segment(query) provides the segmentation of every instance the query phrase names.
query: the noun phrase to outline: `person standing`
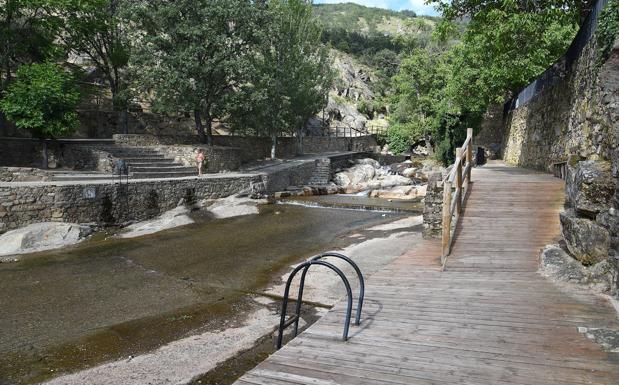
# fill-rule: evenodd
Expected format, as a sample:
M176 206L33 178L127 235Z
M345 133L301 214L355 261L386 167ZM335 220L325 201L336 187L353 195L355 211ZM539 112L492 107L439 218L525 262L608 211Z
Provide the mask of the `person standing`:
M197 154L196 156L196 160L198 172L198 175L201 176L202 174L202 170L204 162L205 157L204 155L204 151L203 149L199 149Z

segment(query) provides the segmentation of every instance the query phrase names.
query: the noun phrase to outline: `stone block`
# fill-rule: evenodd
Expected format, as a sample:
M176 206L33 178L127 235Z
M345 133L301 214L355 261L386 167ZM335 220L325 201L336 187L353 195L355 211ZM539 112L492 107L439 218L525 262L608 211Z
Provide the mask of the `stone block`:
M586 218L580 218L575 216L574 211L570 211L561 213L560 218L562 233L567 245L569 252L578 260L585 265L589 265L597 263L608 258L610 243L610 235L607 229Z
M567 187L566 186L569 202L579 215L583 215L594 218L597 213L609 210L615 190L615 182L611 174L611 162L595 160L579 161L572 176L568 172Z

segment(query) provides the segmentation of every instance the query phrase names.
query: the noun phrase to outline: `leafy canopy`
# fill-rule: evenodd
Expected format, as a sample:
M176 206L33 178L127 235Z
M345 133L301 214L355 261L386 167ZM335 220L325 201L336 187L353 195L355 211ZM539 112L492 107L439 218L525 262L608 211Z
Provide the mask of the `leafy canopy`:
M261 34L261 42L251 56L251 80L241 87L238 96L236 107L229 117L237 130L251 129L259 133L273 135L302 129L311 117L320 110L326 101L328 91L333 81L333 76L326 48L320 44L321 29L312 14L312 6L301 0L273 0L268 3L268 14L269 24L263 27Z
M17 71L16 78L10 85L3 98L0 102L0 110L20 129L30 131L36 137L44 138L65 135L71 133L78 125L77 115L75 111L80 96L74 85L72 77L59 66L52 63L22 65Z

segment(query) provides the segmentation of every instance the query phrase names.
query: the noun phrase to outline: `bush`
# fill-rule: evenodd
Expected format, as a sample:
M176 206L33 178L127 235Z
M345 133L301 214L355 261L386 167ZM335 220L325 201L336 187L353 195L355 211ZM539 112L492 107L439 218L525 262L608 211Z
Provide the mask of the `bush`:
M619 3L616 1L611 1L605 7L600 16L598 30L596 34L597 36L598 52L598 64L600 65L607 60L616 38L619 34Z
M423 127L415 121L404 123L398 123L392 124L384 135L386 143L389 145L389 149L395 154L399 154L410 151L410 147L421 138L423 137Z
M17 128L30 131L35 137L42 138L65 135L71 133L78 125L77 114L75 110L80 97L73 81L73 77L57 65L52 63L23 65L17 70L16 78L9 86L3 98L0 102L0 108L9 121L13 122Z

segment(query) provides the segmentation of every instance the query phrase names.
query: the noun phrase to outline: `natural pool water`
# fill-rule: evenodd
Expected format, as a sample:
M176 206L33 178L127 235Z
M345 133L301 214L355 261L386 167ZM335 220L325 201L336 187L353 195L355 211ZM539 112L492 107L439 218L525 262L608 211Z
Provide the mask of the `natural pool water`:
M215 324L244 309L244 296L260 289L279 276L292 264L318 252L345 245L345 234L370 226L400 218L402 213L332 209L320 209L288 205L269 205L261 208L260 214L217 220L199 215L195 224L139 238L125 239L96 237L73 247L30 255L15 263L0 263L0 384L32 383L43 380L59 372L72 371L149 350L197 330L208 323Z

